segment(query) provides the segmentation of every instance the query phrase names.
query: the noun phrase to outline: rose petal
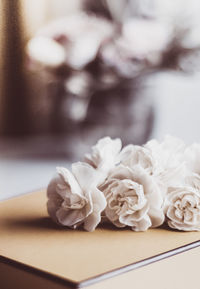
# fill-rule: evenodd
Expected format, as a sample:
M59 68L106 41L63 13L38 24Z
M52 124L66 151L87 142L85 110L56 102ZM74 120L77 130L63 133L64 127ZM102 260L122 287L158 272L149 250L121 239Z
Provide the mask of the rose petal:
M101 219L100 213L94 212L91 214L85 219L84 224L84 229L87 231L91 232L95 230L96 226L100 223Z
M122 165L117 166L111 173L109 176L109 179L117 179L121 180L126 179L132 179L132 173L131 169L121 164Z
M65 186L69 186L70 193L75 194L81 197L83 196L82 191L77 181L73 175L68 169L61 167L57 167L57 171L60 177L63 181ZM59 194L64 198L65 198L66 194L65 190L61 190L63 189L59 190Z
M133 231L138 231L136 232L142 231L146 231L150 226L151 228L151 224L152 224L150 219L148 215L146 215L142 220L135 224L136 225L131 228Z
M186 161L187 167L193 172L199 174L200 172L200 144L194 143L185 150L184 157Z
M56 190L57 184L62 183L63 183L60 177L59 176L55 176L50 182L47 188L47 197L50 198L55 198L53 197L57 198L57 197L56 194L57 196Z
M92 153L90 154L86 154L85 157L85 161L87 162L95 168L99 170L104 171L107 173L120 161L119 157L119 153L121 149L122 144L120 139L112 139L109 137L104 137L98 141L96 145L92 147Z
M145 148L140 146L134 145L129 145L125 147L124 148L120 154L121 163L132 168L133 167L136 165L139 165L150 173L152 174L154 170L154 165L153 160L149 151Z
M72 171L82 190L85 192L89 191L89 190L97 185L99 181L100 175L96 170L89 165L85 163L79 162L72 164Z
M182 223L182 224L177 223L173 221L168 221L169 228L170 226L171 228L183 231L200 231L200 224L195 225L197 226L192 226L185 224Z
M157 227L163 224L165 219L165 217L162 209L150 208L149 212L148 213L148 214L150 218L152 223L152 227Z
M56 213L57 218L59 222L60 223L65 226L71 227L76 224L83 221L85 218L86 212L83 210L78 210L64 209L61 207Z
M104 195L101 191L96 188L93 188L91 192L91 196L93 205L93 208L94 212L101 212L105 209L107 204L106 199Z
M58 221L56 214L56 213L58 209L61 205L63 200L61 198L57 200L60 200L56 202L55 203L55 199L53 200L49 199L47 202L47 210L49 215L52 219L53 221L57 223Z

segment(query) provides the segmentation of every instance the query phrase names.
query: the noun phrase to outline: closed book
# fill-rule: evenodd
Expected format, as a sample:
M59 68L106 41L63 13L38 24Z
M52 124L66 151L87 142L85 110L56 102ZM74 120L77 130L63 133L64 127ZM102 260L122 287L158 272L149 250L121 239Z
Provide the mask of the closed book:
M93 232L85 232L81 228L74 230L54 224L48 216L46 208L46 196L45 191L40 191L0 202L0 288L5 289L37 289L84 288L91 289L146 288L171 288L175 289L186 288L199 288L198 279L198 273L200 265L200 232L180 232L164 228L149 229L145 232L134 232L127 228L119 229L107 224L102 224Z

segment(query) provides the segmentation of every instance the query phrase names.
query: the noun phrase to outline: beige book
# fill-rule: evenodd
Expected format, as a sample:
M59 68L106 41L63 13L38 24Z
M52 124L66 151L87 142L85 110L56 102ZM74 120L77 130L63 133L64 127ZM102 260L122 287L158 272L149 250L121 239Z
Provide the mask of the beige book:
M94 289L143 288L170 288L174 289L187 288L200 288L198 281L198 269L200 265L200 232L179 232L164 228L151 229L146 232L134 232L128 229L117 229L110 225L101 225L93 232L86 232L82 230L71 230L54 224L48 216L46 209L46 196L44 191L26 195L9 200L0 203L0 289L7 289L46 289L76 288L80 287Z

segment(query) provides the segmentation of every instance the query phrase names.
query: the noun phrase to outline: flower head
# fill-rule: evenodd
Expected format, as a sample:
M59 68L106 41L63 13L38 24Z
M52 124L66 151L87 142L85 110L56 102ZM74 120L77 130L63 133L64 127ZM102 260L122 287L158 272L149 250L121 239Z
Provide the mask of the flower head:
M112 173L104 184L100 188L104 193L107 200L107 206L105 210L105 214L110 221L118 227L130 226L135 231L144 231L151 227L156 227L162 224L164 220L164 215L162 209L163 201L160 190L153 178L143 169L137 165L133 170L120 164Z
M166 215L168 224L171 228L186 231L200 231L200 191L191 186L184 186L178 187L170 188L166 197L165 206Z
M106 201L104 196L101 191L97 189L98 178L98 174L93 168L86 164L82 163L76 163L72 165L72 174L68 169L64 168L57 168L58 176L51 181L48 187L47 192L48 199L47 206L48 212L52 219L61 224L65 226L75 228L83 223L85 230L89 231L93 231L100 222L101 220L101 212L105 209L106 205Z
M104 172L106 176L109 171L115 167L115 165L119 163L120 159L119 155L122 146L121 141L119 138L115 139L111 139L110 137L104 137L98 141L96 145L92 147L92 152L91 154L87 154L86 153L84 161L88 163L93 167L99 171Z
M186 231L200 231L200 167L198 163L200 155L200 145L195 144L187 148L181 140L168 136L160 143L154 139L143 146L129 145L125 147L121 150L121 140L107 137L99 140L96 145L92 147L92 153L85 156L86 163L76 163L72 165L72 172L64 168L57 168L58 175L50 182L47 192L48 200L47 206L49 214L53 220L62 225L74 228L82 224L87 231L93 231L100 222L102 216L118 227L129 227L135 231L144 231L151 227L157 227L163 224L165 219L170 227L176 229Z
M182 184L187 173L186 163L183 156L185 151L186 147L183 141L177 138L170 136L166 136L162 142L158 142L158 141L153 139L145 144L144 147L148 150L150 155L153 160L153 174L157 179L157 180L163 188L163 190L166 193L168 187L172 186L176 186Z
M155 167L154 159L153 159L150 151L146 148L141 146L135 145L128 145L124 147L121 152L120 155L121 164L122 164L131 168L132 168L136 165L138 165L142 167L144 169L150 174L153 174Z
M200 144L194 143L185 150L184 157L188 168L191 172L195 173L200 174Z

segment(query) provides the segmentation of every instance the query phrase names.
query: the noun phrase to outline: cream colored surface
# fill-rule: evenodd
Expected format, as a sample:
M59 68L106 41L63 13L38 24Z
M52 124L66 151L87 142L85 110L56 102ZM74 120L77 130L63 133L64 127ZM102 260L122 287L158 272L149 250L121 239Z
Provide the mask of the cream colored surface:
M93 285L89 287L84 287L84 289L119 289L123 288L130 289L187 289L189 288L194 289L200 289L199 277L200 255L200 248L196 248L177 255L169 258L168 258L138 269L118 276Z
M0 203L0 255L7 257L62 277L68 279L78 282L118 268L167 251L198 240L200 239L200 233L194 232L189 233L172 231L163 229L156 229L138 233L127 230L114 229L113 227L102 227L91 233L85 232L80 230L74 231L69 229L61 228L53 224L47 215L46 208L46 197L45 192L37 192ZM138 270L143 270L146 275L151 265ZM161 262L155 263L160 264Z

